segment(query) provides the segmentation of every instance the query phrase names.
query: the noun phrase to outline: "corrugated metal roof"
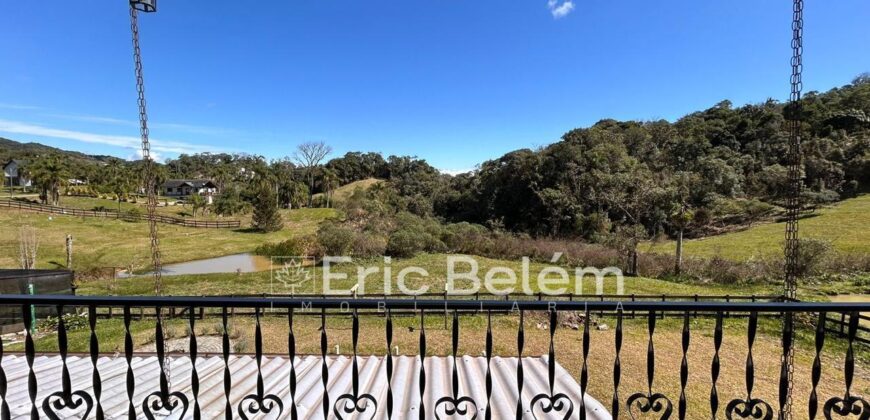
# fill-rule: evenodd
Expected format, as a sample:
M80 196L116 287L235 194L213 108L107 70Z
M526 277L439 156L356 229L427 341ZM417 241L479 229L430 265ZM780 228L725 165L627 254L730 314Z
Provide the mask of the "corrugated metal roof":
M420 399L418 391L419 357L394 356L393 390L395 419L417 419ZM297 411L302 419L322 419L321 357L303 356L296 359L297 383ZM107 418L125 418L127 407L126 378L126 360L122 357L101 357L98 362L103 385L102 404ZM205 419L223 418L225 403L223 387L223 358L216 356L197 358L200 387L199 403ZM492 395L493 419L515 418L516 400L517 358L492 357L493 391ZM27 366L24 356L7 354L2 361L9 385L7 396L13 419L29 417L30 403L27 391ZM384 357L371 356L359 358L360 392L372 394L379 403L374 418L386 418L386 366ZM465 356L459 358L460 395L471 396L477 403L481 419L486 404L485 389L486 358ZM285 403L283 415L259 418L288 418L290 362L288 357L263 357L262 370L266 393L274 394ZM431 413L438 399L451 393L452 358L427 357L425 362L427 382L425 397L427 411ZM250 356L231 356L229 362L232 379L231 405L235 409L244 397L256 391L256 360ZM134 403L140 418L145 418L141 411L142 399L159 388L159 370L157 357L134 357L133 364L136 384ZM41 401L48 395L61 389L61 358L57 356L36 356L34 367L38 382L37 404L42 418ZM523 358L524 378L523 398L527 418L534 418L527 405L535 395L547 392L547 362L545 357ZM350 392L352 385L352 357L334 356L327 359L329 370L329 396L332 403L341 395ZM192 401L190 359L186 357L170 357L172 391L182 391ZM88 357L70 356L68 360L73 390L83 390L91 395L91 362ZM555 391L566 394L575 406L572 418L579 418L580 389L574 378L561 367L557 365ZM602 405L587 395L586 400L588 419L610 419L610 415ZM547 415L538 413L539 418L557 418L553 414ZM192 418L192 410L188 410L184 418ZM77 416L67 413L67 418L80 418L81 412ZM167 419L179 419L178 414ZM451 418L442 413L441 418Z

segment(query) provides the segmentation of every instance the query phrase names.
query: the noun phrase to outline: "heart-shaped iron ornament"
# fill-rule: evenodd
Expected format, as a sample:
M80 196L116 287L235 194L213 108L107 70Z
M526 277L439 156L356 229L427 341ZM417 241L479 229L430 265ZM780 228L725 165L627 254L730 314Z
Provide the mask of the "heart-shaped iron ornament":
M179 418L183 418L188 409L189 403L187 397L182 393L177 391L169 394L164 398L159 391L148 395L142 402L143 413L148 420L155 420L155 413L164 412L172 413L181 405L182 409Z
M264 396L260 396L256 394L252 394L243 398L238 405L238 413L242 420L249 420L253 416L260 414L267 414L277 407L277 415L279 418L283 411L283 402L274 395L269 394Z
M835 397L828 400L825 404L823 410L824 415L827 420L833 420L833 414L843 417L850 416L857 416L852 418L859 420L870 420L870 404L863 398L856 396L846 396L845 398Z
M772 420L774 411L770 405L761 399L752 399L748 400L736 399L729 402L725 410L725 415L727 420L741 419Z
M84 404L84 412L80 419L87 419L93 407L93 400L91 396L83 391L77 391L65 396L63 392L59 391L50 395L43 400L42 409L46 416L52 420L57 420L75 418L67 414L62 417L56 411L67 410L77 410Z
M574 410L573 401L566 395L562 393L553 395L545 394L538 394L531 400L530 407L533 416L536 420L540 420L536 410L537 404L541 403L540 410L545 415L544 419L551 415L560 415L562 420L569 420Z
M658 414L660 420L669 420L673 412L673 406L671 402L665 395L659 393L651 394L637 393L630 396L627 400L627 405L629 416L635 420L637 419L635 408L641 413L646 414L653 413Z
M478 417L477 412L478 410L477 405L472 398L466 396L460 398L448 397L444 397L438 400L435 405L435 416L436 420L443 420L439 412L439 408L443 408L444 413L448 418L456 415L461 416L467 416L469 412L473 413L470 420L474 420Z
M367 413L371 413L368 419L373 420L377 412L378 404L374 397L369 394L363 394L357 397L351 394L344 394L337 398L333 407L333 411L338 420L344 420L345 416L357 413L361 416L365 416Z

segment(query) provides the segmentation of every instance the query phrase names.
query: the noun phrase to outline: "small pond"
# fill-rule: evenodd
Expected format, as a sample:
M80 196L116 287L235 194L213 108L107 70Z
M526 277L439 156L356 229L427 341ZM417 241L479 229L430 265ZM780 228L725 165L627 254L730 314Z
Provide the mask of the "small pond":
M242 253L206 259L170 264L165 264L162 268L161 273L168 276L175 275L207 274L226 273L235 273L240 272L244 273L264 271L269 270L271 266L270 258L263 256L246 253ZM138 273L134 275L148 275L152 272L146 273ZM127 273L122 273L122 277Z

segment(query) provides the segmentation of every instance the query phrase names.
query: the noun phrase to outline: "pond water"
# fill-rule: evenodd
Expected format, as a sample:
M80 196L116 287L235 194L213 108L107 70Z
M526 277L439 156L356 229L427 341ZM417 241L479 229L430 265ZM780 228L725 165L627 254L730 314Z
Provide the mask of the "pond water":
M164 265L161 270L162 274L167 276L176 275L205 274L228 273L235 273L240 272L244 273L264 271L269 270L271 266L270 258L258 255L247 253L242 253L200 260L169 264ZM135 275L150 275L151 271L147 273L140 273Z
M828 296L832 302L870 302L870 294L843 294L839 295Z
M833 302L870 302L870 294L842 294L838 295L829 296L829 299ZM870 327L870 321L862 318L861 324L867 327ZM870 313L863 313L863 315L870 315Z

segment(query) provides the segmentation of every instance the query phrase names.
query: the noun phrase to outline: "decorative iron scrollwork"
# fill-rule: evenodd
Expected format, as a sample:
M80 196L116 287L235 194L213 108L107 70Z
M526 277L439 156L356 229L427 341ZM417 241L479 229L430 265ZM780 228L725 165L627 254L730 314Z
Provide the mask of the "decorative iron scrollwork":
M436 420L442 420L439 410L443 409L445 415L449 417L457 415L462 416L471 415L471 420L477 419L478 415L478 407L476 402L469 396L460 396L459 391L459 377L457 361L457 356L459 340L459 324L458 313L454 309L453 314L451 336L452 360L451 395L443 397L437 400L434 407L434 411Z
M662 420L670 419L673 411L673 407L671 402L664 394L658 393L649 395L641 393L637 393L630 396L627 401L628 413L632 419L637 419L636 413L633 409L636 407L641 413L646 414L652 413L659 414L659 418Z
M573 403L567 395L560 393L556 394L554 391L555 383L555 373L556 363L555 356L554 336L557 324L557 313L553 308L548 312L549 318L549 341L548 364L548 392L539 394L533 397L530 403L530 408L534 417L538 419L535 409L538 402L541 402L541 411L545 414L556 413L560 414L564 412L563 420L569 419L573 413L574 408ZM584 346L588 344L588 337L584 337L585 339ZM584 321L588 326L588 312L587 317ZM564 401L567 401L567 406Z
M86 419L93 408L93 400L91 396L82 390L72 392L70 373L67 366L68 344L66 327L64 317L64 305L57 305L56 309L58 316L58 344L62 361L62 390L51 394L43 400L42 407L45 414L50 420L60 420L61 416L55 411L66 410L78 411L84 405L84 412L81 418ZM70 418L68 414L62 418Z
M168 412L171 414L181 405L181 414L179 418L183 418L189 407L189 402L187 397L182 393L178 391L170 392L169 377L167 373L168 367L165 355L165 343L162 319L162 307L155 307L156 313L156 325L155 329L158 364L160 369L159 384L159 390L152 393L145 397L142 402L142 409L144 414L148 420L155 420L155 413L164 412Z
M857 420L870 420L870 404L864 399L859 396L852 395L851 390L854 378L855 367L854 344L857 334L859 318L859 312L849 312L848 337L848 345L845 360L844 370L845 376L845 392L844 397L836 397L828 399L823 408L823 414L827 420L832 420L832 415L847 416L852 415L857 416Z
M852 415L857 416L857 420L866 420L870 419L870 404L862 398L857 396L846 396L845 398L835 397L828 400L825 404L823 410L824 415L827 420L832 420L832 415L836 414L839 416L847 416Z
M57 411L66 410L78 410L84 405L82 419L87 419L93 408L93 400L91 396L83 391L75 391L68 395L64 395L64 391L59 391L50 395L43 400L42 409L46 416L52 420L58 420L70 418L69 414L61 416Z
M531 401L530 406L533 417L537 420L538 416L535 409L538 403L541 403L540 409L543 414L550 415L558 414L564 420L570 419L573 413L574 409L573 401L566 395L562 393L553 395L541 394L534 397Z
M648 393L639 392L631 395L627 400L627 411L632 419L637 419L635 408L644 414L658 414L661 420L670 419L673 412L673 406L671 401L664 394L652 392L655 373L655 352L653 339L656 323L656 311L650 311L648 315L648 338L647 361L647 381ZM715 389L715 373L714 375L714 391ZM721 312L718 318L721 319Z
M262 396L254 394L250 394L242 399L238 406L238 412L240 417L244 420L249 420L253 416L257 414L266 414L271 413L273 409L277 408L279 417L283 410L283 402L274 395L266 395Z
M269 413L276 408L278 417L283 413L283 402L276 396L272 394L266 394L265 389L261 366L263 354L262 332L260 318L260 308L255 308L255 359L257 368L256 393L245 396L240 402L238 406L238 412L240 417L244 420L249 420L249 415L264 414Z
M161 396L161 392L157 391L144 398L142 405L143 413L148 420L155 420L155 413L164 412L173 413L181 404L181 414L179 418L183 418L187 411L189 406L188 398L182 393L178 391L170 393L165 397Z
M436 420L441 420L442 418L439 412L439 408L443 408L444 414L447 416L466 416L470 413L473 413L470 420L474 420L478 417L477 412L478 410L477 405L471 397L465 396L457 398L448 396L440 399L435 403L435 416Z
M359 384L360 380L359 375L358 356L359 321L357 309L353 311L352 331L352 345L353 349L352 370L352 392L338 397L335 402L333 407L333 411L336 417L341 420L344 419L342 412L346 415L354 413L364 414L371 411L371 415L370 420L373 420L377 410L378 404L374 397L369 394L360 394Z
M747 398L743 399L735 399L729 402L726 407L725 414L728 420L734 419L735 414L739 418L747 419L770 420L772 419L774 412L771 406L761 399L752 398L752 392L754 388L755 366L754 368L753 350L755 339L757 334L758 312L752 311L749 316L747 332L747 343L748 349L745 367Z
M736 399L729 402L726 408L725 413L726 419L731 420L737 418L746 419L769 420L773 419L774 410L768 403L760 399L741 400Z
M378 405L373 396L368 394L363 394L357 397L351 394L345 394L338 397L335 402L333 409L335 415L339 420L343 420L345 415L350 415L354 413L364 416L369 413L368 419L373 420L376 414Z

